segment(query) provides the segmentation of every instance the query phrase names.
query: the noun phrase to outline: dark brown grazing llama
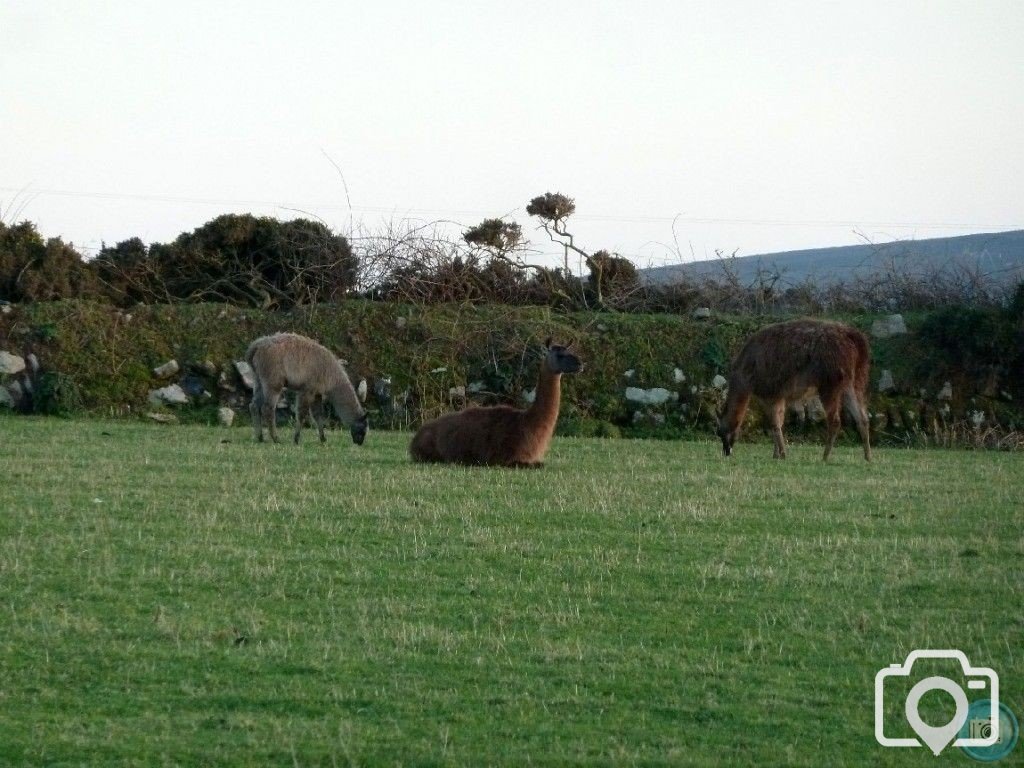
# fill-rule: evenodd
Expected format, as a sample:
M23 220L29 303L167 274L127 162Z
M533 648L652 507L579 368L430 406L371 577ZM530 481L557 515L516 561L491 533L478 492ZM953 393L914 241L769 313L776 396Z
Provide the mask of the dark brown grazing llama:
M548 338L534 402L526 411L507 406L475 407L444 415L421 426L410 444L410 455L413 461L426 462L519 467L540 467L550 443L559 413L561 375L577 373L582 369L582 362L566 347L552 344Z
M775 458L786 458L786 445L782 430L787 401L799 401L817 391L826 415L827 435L823 459L828 460L840 427L840 405L844 405L855 422L862 440L865 460L871 459L866 399L870 363L868 342L863 333L851 327L834 322L802 319L767 326L750 337L733 363L728 382L728 394L725 409L719 421L718 432L726 456L730 455L752 395L761 401L772 425Z

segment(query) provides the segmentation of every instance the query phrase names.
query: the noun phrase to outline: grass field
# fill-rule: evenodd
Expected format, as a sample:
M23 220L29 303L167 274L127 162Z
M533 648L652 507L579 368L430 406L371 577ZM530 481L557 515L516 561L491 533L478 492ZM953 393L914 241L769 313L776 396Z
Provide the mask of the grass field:
M1024 455L880 449L870 466L849 446L823 467L818 445L795 446L787 462L772 461L770 446L741 444L728 462L712 443L557 439L542 471L415 467L406 460L407 434L371 433L362 449L335 432L327 445L256 445L247 428L164 427L139 423L2 418L0 433L0 765L508 765L551 764L899 765L974 764L952 747L936 759L924 749L884 749L873 738L874 672L917 648L957 648L1000 673L1004 703L1024 715ZM1001 764L1021 764L1021 746Z

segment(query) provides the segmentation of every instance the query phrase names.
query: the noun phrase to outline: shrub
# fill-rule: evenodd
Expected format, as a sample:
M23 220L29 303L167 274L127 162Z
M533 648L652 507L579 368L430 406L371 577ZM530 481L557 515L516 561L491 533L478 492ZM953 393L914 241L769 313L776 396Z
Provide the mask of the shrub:
M49 301L67 298L96 298L100 296L99 286L92 271L77 251L59 238L51 238L45 241L31 222L25 222L11 226L0 223L0 298L13 302Z
M340 300L356 285L356 261L346 238L332 233L326 225L301 218L284 222L273 218L231 214L220 216L167 244L154 244L146 248L137 237L100 250L94 268L119 303L174 301L217 301L262 308L286 308Z
M929 314L922 323L918 333L922 341L933 350L935 359L947 369L965 370L974 374L990 367L1006 368L1012 354L1014 330L1010 312L996 308L980 308L965 306L948 306Z
M622 432L618 426L606 420L588 418L562 419L558 425L558 434L562 436L617 439L622 437Z

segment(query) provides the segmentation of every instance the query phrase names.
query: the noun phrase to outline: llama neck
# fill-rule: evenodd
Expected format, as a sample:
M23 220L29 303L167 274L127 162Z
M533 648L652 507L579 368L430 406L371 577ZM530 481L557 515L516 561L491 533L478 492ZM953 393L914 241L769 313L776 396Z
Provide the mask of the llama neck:
M730 377L723 419L724 424L731 429L735 429L743 420L752 394L741 385L736 377Z
M325 397L331 404L335 412L346 426L350 426L363 412L357 396L347 377L338 381L325 392Z
M553 430L558 417L560 405L560 374L548 370L546 365L542 365L535 398L533 403L527 412L527 422L535 428Z

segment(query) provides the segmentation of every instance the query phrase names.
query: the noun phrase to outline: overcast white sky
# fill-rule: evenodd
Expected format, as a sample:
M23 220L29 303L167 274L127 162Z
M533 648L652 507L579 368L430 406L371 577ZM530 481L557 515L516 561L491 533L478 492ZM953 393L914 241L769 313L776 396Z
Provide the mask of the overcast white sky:
M289 206L311 210L342 230L349 225L344 190L324 151L343 168L357 219L374 226L382 215L469 223L510 212L542 246L523 210L530 196L560 190L577 198L577 240L586 247L614 249L644 264L664 262L677 214L676 232L687 256L739 249L740 254L859 242L855 229L872 239L915 238L1024 227L1024 2L513 2L247 2L5 0L0 8L0 200L8 219L16 209L43 229L87 247L138 235L147 241L166 240L228 210L290 217Z

